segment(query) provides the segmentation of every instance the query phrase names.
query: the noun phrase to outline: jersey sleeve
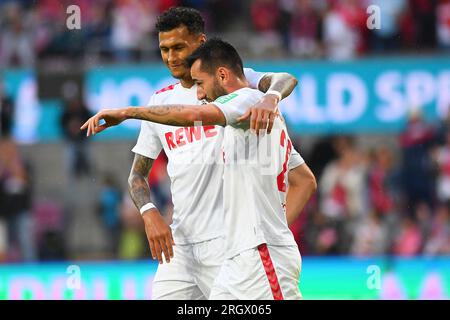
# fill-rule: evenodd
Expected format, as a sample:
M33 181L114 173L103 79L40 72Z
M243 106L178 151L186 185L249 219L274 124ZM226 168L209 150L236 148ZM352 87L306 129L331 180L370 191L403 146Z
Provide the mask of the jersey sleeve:
M141 126L139 135L136 144L132 150L132 152L136 153L151 159L156 159L160 153L163 148L157 132L152 122L146 121L141 121ZM153 95L150 100L147 106L150 107L155 104Z
M239 92L234 92L224 96L222 96L215 100L212 104L216 105L220 109L224 115L226 120L226 125L233 125L237 124L237 119L244 114L251 107L259 100L259 95L253 94L258 91L249 89L247 90L239 90Z
M302 157L299 153L295 148L292 148L289 160L288 166L289 170L291 170L305 163L304 159Z
M259 84L260 80L268 73L258 72L256 71L251 68L244 68L244 74L251 88L259 90Z

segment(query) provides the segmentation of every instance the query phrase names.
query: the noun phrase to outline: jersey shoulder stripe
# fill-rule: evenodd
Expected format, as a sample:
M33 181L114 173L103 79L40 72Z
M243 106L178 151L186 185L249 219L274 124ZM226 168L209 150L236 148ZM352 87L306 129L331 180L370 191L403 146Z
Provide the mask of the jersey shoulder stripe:
M163 92L169 91L174 89L177 84L179 84L179 82L176 83L171 85L170 85L159 90L155 92L155 94L159 94Z

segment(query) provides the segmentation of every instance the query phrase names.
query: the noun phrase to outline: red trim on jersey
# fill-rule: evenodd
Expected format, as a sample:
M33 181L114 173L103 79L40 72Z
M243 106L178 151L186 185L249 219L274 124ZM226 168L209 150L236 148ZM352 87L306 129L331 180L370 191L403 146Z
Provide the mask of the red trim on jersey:
M275 269L274 268L267 245L268 244L262 244L258 246L258 250L268 279L272 292L274 300L284 300L280 285L279 284Z
M175 86L175 85L179 84L177 83L170 85L155 92L157 93L154 94L157 94L167 91L173 90Z

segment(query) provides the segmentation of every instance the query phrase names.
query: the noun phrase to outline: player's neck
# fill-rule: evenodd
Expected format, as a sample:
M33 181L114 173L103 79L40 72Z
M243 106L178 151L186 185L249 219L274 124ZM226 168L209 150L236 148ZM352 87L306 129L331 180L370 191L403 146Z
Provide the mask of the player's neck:
M243 79L241 79L237 78L236 81L231 82L228 86L225 87L225 90L229 93L231 93L240 89L249 87L249 83L248 82L245 78Z
M194 85L194 81L190 77L188 78L180 79L180 83L182 87L189 89Z

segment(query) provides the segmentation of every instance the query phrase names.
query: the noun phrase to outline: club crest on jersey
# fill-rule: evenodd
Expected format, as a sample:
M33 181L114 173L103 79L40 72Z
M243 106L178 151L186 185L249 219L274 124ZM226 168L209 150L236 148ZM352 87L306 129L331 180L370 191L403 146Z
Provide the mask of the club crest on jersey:
M185 145L190 144L196 141L199 141L203 138L211 138L217 136L218 132L215 126L196 126L192 127L182 127L170 132L165 132L165 137L169 150L176 149Z
M229 94L224 96L219 97L216 101L222 104L224 104L228 102L238 96L238 94L234 93Z

